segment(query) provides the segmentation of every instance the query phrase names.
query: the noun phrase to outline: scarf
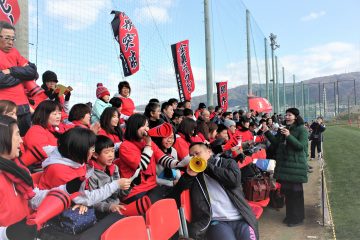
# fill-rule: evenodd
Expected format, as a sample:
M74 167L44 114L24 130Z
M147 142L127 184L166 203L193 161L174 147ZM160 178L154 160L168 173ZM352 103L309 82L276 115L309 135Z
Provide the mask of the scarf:
M36 195L33 191L33 187L34 187L32 178L31 177L29 170L17 160L13 161L0 157L0 169L6 178L7 178L12 182L13 182L15 188L24 198L28 200L34 197Z

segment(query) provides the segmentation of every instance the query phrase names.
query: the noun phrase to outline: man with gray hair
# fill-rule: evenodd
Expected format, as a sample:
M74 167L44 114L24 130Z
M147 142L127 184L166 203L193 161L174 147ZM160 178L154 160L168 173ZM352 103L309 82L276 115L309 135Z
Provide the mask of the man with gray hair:
M203 136L204 139L202 140L210 141L209 136L209 128L208 124L210 121L210 112L206 109L203 110L203 111L199 113L199 116L196 122L197 122L197 126L196 128L199 135L201 137ZM201 134L201 135L199 134L200 132Z

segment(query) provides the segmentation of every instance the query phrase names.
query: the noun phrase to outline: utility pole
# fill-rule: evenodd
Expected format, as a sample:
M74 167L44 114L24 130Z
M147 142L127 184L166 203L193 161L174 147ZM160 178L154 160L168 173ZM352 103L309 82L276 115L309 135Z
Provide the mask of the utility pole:
M274 56L274 52L277 48L281 47L280 46L276 41L277 36L272 33L271 33L269 37L270 39L271 52L272 62L272 74L273 90L272 97L273 95L272 102L272 103L274 107L274 112L277 112L276 105L276 100L275 83L275 67Z
M267 38L264 38L265 55L265 69L266 85L266 95L265 93L266 99L270 100L269 99L269 81L268 64L268 47Z
M326 94L325 83L323 83L323 116L325 119L326 115L326 100L327 98Z
M350 95L348 95L348 123L350 124L351 119L350 116Z
M356 106L357 105L356 92L356 82L355 81L357 80L354 79L354 105Z
M337 105L336 91L336 82L334 82L334 113L336 117L337 113L337 108L336 103Z
M278 59L276 55L275 57L275 64L276 72L275 70L276 76L275 75L276 83L276 111L279 112L280 112L280 106L279 89L279 79L278 74L279 76L278 69Z
M321 111L321 84L319 81L318 86L319 94L318 98L319 110L320 116L322 116Z
M285 109L284 110L285 112L286 108L286 94L285 79L285 71L284 67L282 67L282 71L283 85L283 105Z
M248 95L252 95L252 80L251 67L251 63L250 40L250 13L248 9L246 11L246 23L247 47L247 63L248 81Z
M336 88L337 92L336 97L337 95L337 114L341 113L340 112L340 107L339 92L339 80L337 80L336 83L337 87Z
M307 102L306 106L307 108L306 112L308 115L309 118L310 114L310 97L309 99L310 91L310 86L308 83L307 88Z
M210 20L209 7L209 0L204 0L204 11L205 31L205 36L206 56L206 75L207 95L207 105L209 106L213 105L213 84L212 67L212 63L211 42Z
M295 109L297 104L296 97L296 89L295 80L295 76L293 73L293 91L294 105Z
M301 84L301 88L302 94L301 93L302 99L303 114L304 120L305 118L305 113L306 115L305 110L305 98L304 93L305 95L304 88L304 83L302 80Z

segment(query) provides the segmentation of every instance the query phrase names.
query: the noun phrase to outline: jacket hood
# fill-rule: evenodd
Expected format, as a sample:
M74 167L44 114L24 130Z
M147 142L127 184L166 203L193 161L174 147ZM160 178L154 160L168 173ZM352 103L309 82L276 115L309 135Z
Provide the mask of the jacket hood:
M70 159L63 157L59 152L57 148L55 150L50 153L49 157L42 162L42 167L43 169L50 165L55 164L61 164L72 167L73 168L78 168L84 166L84 164L81 164L74 161Z

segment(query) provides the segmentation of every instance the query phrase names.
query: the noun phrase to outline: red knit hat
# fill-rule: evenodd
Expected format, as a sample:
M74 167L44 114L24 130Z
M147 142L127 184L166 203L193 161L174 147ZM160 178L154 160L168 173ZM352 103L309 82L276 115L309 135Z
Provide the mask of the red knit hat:
M111 96L110 95L110 93L106 87L104 87L102 83L98 83L97 85L96 94L97 98L101 99L103 97L107 95Z

